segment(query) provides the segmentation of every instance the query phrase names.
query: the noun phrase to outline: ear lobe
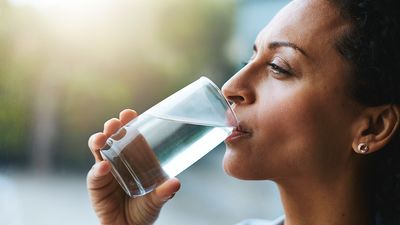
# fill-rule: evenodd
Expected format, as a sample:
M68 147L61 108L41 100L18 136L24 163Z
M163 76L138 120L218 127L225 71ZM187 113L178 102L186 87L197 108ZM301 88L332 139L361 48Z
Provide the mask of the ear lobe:
M359 127L356 134L356 137L353 142L352 146L355 151L363 154L367 153L374 152L384 147L391 139L399 126L400 120L400 106L396 105L386 105L382 106L367 108L362 119L358 126ZM360 149L361 144L366 144L368 151L366 152Z

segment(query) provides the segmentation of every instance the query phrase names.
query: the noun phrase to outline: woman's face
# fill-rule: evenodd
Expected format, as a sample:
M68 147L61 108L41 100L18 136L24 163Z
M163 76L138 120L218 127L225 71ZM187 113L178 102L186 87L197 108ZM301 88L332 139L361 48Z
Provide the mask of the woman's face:
M255 42L253 55L248 64L230 79L223 87L224 95L235 102L234 110L240 122L240 130L236 131L226 140L227 150L224 159L224 169L228 174L243 179L270 179L275 180L291 178L316 177L327 178L337 176L338 169L345 168L353 157L351 145L353 140L354 129L353 125L361 108L348 94L349 85L350 67L335 48L335 43L349 25L340 15L336 7L323 0L295 0L280 11L275 17L259 34Z

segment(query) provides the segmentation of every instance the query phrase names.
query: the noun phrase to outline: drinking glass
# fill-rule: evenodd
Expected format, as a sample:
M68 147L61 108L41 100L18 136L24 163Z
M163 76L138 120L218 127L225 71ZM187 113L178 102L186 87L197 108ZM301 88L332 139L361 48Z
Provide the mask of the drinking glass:
M106 145L100 151L104 159L108 160L112 166L111 172L127 194L132 197L141 196L153 190L170 177L174 177L197 161L226 139L237 125L237 119L228 102L214 83L206 77L202 77L152 107L122 127L106 141Z

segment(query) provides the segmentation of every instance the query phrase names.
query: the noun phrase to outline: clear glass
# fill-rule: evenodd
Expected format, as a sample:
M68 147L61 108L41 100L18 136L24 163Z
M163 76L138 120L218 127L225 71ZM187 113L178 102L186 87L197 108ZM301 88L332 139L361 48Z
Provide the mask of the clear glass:
M120 129L107 140L107 144L101 151L102 156L112 164L112 173L127 194L132 197L141 196L153 190L170 177L174 177L193 164L226 139L237 125L237 119L229 104L215 84L206 77L201 78L185 87L151 108Z

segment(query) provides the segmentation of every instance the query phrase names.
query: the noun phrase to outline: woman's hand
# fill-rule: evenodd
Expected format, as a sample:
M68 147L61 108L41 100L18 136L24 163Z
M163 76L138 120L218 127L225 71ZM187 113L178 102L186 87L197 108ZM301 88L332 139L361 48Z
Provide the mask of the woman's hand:
M87 178L87 185L92 205L102 225L144 225L153 224L157 218L164 203L169 200L180 187L180 182L175 178L168 180L152 192L143 196L135 198L130 198L123 190L111 174L111 164L107 161L103 161L99 151L105 144L106 140L121 127L138 115L135 111L126 109L121 112L119 119L114 118L109 120L105 123L103 132L96 133L89 138L89 147L96 161L95 164L89 172Z

